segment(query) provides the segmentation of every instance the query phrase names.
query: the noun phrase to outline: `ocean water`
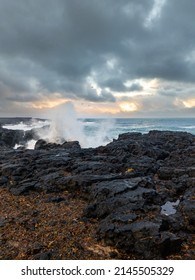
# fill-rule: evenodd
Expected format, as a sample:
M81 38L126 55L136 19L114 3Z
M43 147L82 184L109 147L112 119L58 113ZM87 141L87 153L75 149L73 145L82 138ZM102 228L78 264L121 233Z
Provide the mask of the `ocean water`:
M120 118L116 119L111 120L113 121L106 119L84 119L82 120L84 124L86 132L89 133L96 133L96 129L109 122L114 126L110 127L109 136L116 137L120 134L122 133L131 132L136 132L147 133L151 130L159 130L163 131L167 130L176 131L183 131L195 134L195 118L162 118L164 119L148 118L144 119L138 118Z
M176 131L181 131L188 132L195 135L195 118L165 118L161 119L153 118L144 119L138 118L99 119L95 118L78 119L76 117L72 118L66 119L47 120L33 119L27 122L23 121L16 123L3 124L3 128L16 129L21 129L26 131L32 129L37 130L38 137L46 140L50 142L55 142L59 143L65 139L68 141L78 140L82 147L95 147L106 144L110 142L114 139L117 139L119 134L130 132L136 132L147 133L151 130L158 130L163 131L167 130ZM28 148L33 148L36 141L31 141L25 145Z

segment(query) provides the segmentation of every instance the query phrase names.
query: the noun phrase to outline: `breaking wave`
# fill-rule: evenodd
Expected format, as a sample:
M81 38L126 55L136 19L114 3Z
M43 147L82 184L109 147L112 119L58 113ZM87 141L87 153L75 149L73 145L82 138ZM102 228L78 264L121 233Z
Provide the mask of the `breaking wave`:
M110 132L114 126L114 120L100 120L99 122L89 121L79 119L75 110L72 102L68 102L64 104L59 106L52 110L47 120L38 120L34 119L30 122L25 123L23 121L17 124L12 124L4 125L3 127L8 129L21 130L28 131L33 129L36 134L38 139L41 139L51 143L56 143L61 144L65 141L79 141L82 148L95 147L109 143L112 139L110 136ZM28 149L34 149L35 144L37 139L28 141L24 146ZM16 145L15 148L17 148L21 145Z

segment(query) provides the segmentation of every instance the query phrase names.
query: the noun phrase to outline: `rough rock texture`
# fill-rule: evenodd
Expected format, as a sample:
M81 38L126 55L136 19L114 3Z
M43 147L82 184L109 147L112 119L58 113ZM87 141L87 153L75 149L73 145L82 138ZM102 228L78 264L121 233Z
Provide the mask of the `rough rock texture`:
M24 136L24 132L21 130L16 131L14 130L5 129L0 126L0 147L2 146L6 147L6 146L11 148L15 146L15 144L19 144L19 143L23 138Z
M97 232L98 238L105 241L108 245L116 247L127 255L134 254L137 258L152 259L180 258L187 259L195 259L195 168L195 136L185 132L151 131L147 134L133 133L121 134L118 139L106 145L93 149L82 149L78 142L66 142L62 145L47 143L42 140L38 141L34 150L14 150L7 147L12 145L0 145L0 187L8 189L13 195L23 195L38 192L55 193L53 203L56 203L56 194L66 191L76 195L88 202L83 215L86 219L97 218L99 225ZM2 133L0 141L5 141ZM4 225L3 219L0 224Z

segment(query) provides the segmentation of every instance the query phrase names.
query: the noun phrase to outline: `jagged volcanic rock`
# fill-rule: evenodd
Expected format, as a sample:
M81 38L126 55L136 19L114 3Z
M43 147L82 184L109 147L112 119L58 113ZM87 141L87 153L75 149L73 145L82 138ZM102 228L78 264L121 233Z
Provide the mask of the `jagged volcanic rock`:
M14 195L24 195L33 191L41 192L59 193L63 190L67 190L87 200L88 205L83 214L87 219L96 218L99 222L98 237L110 245L115 246L126 253L135 254L137 258L152 259L161 259L168 258L172 254L184 254L183 250L184 245L194 244L195 208L195 136L185 132L157 131L152 131L147 134L133 133L122 134L115 140L107 145L92 149L82 149L78 142L66 142L62 145L46 143L42 140L38 141L34 150L14 150L10 148L15 144L18 135L14 134L10 136L8 132L1 129L0 140L4 143L0 147L0 187L9 189ZM190 257L195 258L194 250L190 250Z

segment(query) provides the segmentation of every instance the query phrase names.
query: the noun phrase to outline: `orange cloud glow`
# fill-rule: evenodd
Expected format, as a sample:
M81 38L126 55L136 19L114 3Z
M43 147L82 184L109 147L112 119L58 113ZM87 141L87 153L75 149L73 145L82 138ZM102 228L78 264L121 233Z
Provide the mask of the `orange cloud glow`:
M132 102L122 102L124 103L120 103L119 106L122 112L134 112L138 110L136 109L138 109L136 104Z
M57 106L61 105L68 101L67 99L59 98L58 99L52 100L47 100L36 102L33 103L32 106L34 109L44 109L49 108L47 109L53 108Z
M183 101L183 103L186 108L190 108L195 107L195 99L188 99L190 100Z

